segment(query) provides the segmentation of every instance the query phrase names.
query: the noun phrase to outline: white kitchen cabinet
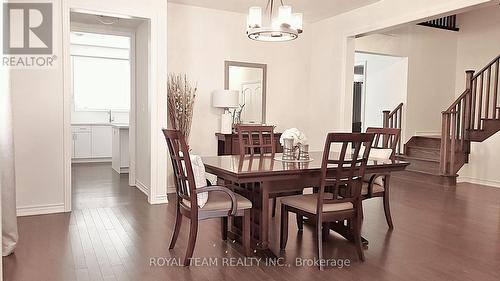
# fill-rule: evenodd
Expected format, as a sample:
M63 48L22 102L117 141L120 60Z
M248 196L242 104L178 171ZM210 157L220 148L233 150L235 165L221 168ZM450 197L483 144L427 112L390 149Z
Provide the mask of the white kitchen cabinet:
M94 125L91 130L92 138L92 158L110 158L112 155L112 127L107 125L105 126L100 126Z
M121 173L128 173L129 169L129 130L128 125L113 125L113 135L112 137L113 141L112 148L113 152L112 159L112 167L116 172Z
M79 159L80 158L91 158L92 156L92 143L91 134L90 130L85 132L73 132L73 158Z

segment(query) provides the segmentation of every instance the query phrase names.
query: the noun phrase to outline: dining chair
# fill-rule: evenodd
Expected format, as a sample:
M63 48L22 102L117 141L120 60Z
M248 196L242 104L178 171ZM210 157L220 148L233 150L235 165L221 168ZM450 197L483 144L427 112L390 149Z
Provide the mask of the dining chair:
M374 139L371 145L370 157L373 158L389 159L394 160L396 159L396 149L400 139L401 129L393 128L377 128L369 127L365 132L374 134ZM361 194L362 200L379 197L383 198L384 211L387 223L390 229L394 228L391 215L389 199L390 174L381 174L365 175Z
M269 154L274 155L276 152L276 147L274 133L274 126L258 125L244 125L240 124L236 126L236 130L238 137L238 141L240 156L251 155L251 156L258 155ZM272 217L275 217L277 201L277 197L281 197L286 196L302 194L302 191L297 191L293 192L288 192L272 194L272 208L271 206L272 213ZM302 220L296 220L301 230L302 228Z
M365 261L361 240L361 216L362 210L361 189L371 145L374 135L361 133L328 133L323 153L319 186L317 193L304 195L291 196L282 198L280 237L280 247L283 251L286 247L288 236L288 223L289 211L299 216L304 216L314 223L317 242L317 251L319 260L322 260L322 240L323 232L328 233L331 222L347 221L360 261ZM334 158L329 158L333 155L331 151L332 145L341 147L340 153ZM348 154L347 150L351 144L355 147L352 154ZM359 154L363 143L365 147L364 154ZM318 267L323 271L323 263Z
M276 149L274 133L274 126L260 125L236 125L236 130L238 137L238 141L240 156L249 155L276 154Z
M223 241L227 239L227 218L231 216L238 217L243 217L242 240L245 255L249 257L251 253L250 244L250 211L252 207L252 203L247 199L223 186L215 186L196 187L188 146L182 133L177 130L170 130L164 129L163 132L166 139L174 173L176 193L176 217L173 234L172 233L169 249L173 249L176 243L180 230L183 216L190 218L190 229L186 254L184 260L184 265L189 266L193 253L196 241L198 229L198 222L205 219L220 218L222 223L221 232ZM203 207L199 208L197 195L203 192L209 192L208 200Z

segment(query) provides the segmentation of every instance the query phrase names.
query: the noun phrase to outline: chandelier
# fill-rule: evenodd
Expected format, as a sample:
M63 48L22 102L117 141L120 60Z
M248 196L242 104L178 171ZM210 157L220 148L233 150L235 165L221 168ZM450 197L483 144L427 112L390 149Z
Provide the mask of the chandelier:
M262 11L261 7L250 7L247 19L247 36L251 39L259 41L277 42L280 41L288 41L296 39L303 32L302 27L302 13L296 13L292 14L292 7L283 4L283 0L280 0L280 7L279 5L277 16L273 17L273 13L275 10L275 0L268 0L265 12L269 12L269 18L266 26L264 26L262 22Z

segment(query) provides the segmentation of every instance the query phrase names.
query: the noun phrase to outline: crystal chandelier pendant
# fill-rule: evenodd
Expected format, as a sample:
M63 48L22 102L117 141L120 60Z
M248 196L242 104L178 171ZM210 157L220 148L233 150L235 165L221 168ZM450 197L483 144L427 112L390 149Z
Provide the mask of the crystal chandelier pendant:
M273 42L288 41L296 39L304 31L302 30L303 24L303 17L301 13L292 14L292 7L290 6L281 4L278 9L278 12L276 16L273 15L274 5L274 0L269 0L266 12L269 11L269 22L265 27L263 24L262 9L259 7L250 7L248 16L247 17L247 35L251 40Z

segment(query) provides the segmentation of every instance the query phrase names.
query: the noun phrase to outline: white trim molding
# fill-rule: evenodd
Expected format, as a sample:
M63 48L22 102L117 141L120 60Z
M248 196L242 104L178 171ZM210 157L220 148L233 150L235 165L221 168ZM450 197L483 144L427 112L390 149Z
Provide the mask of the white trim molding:
M175 186L167 186L167 194L172 193L176 193Z
M138 180L136 180L136 185L135 185L137 188L138 189L142 192L147 196L149 197L149 194L150 188L140 181Z
M65 207L64 203L59 203L57 204L37 205L31 206L17 207L17 215L18 217L23 216L42 215L46 214L59 213L65 212Z
M148 113L150 118L151 164L150 187L146 188L137 181L137 187L147 195L149 203L153 204L166 203L167 153L166 145L160 129L167 126L167 102L163 97L166 92L167 78L167 56L166 52L167 42L167 2L154 0L136 1L129 1L120 6L118 1L86 0L72 0L70 1L62 1L62 35L63 57L62 63L64 80L64 116L63 126L64 144L63 148L64 158L64 210L71 211L71 113L71 91L70 86L71 82L70 71L69 35L71 30L70 17L71 10L91 11L106 14L114 14L127 16L139 19L149 20L149 52L148 61L149 81L148 85L149 103L151 107ZM131 172L128 184L133 183L135 163L132 158ZM136 119L132 115L131 124ZM132 142L136 139L132 137Z
M482 185L490 187L500 188L500 181L490 180L482 179L466 176L459 176L457 179L457 183L468 183Z
M167 195L157 195L155 199L153 204L161 204L168 203L168 200Z

